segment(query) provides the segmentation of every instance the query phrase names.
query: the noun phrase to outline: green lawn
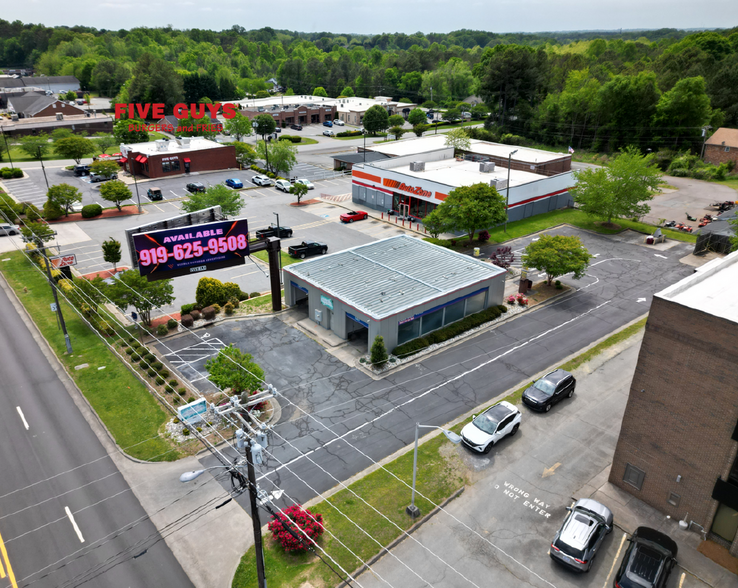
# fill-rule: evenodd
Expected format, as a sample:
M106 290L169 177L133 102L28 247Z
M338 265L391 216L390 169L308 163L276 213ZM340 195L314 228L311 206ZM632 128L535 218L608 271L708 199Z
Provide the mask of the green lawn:
M738 191L738 177L733 177L723 181L718 181L714 182L716 183L727 186L734 189Z
M297 263L301 261L300 259L293 258L287 254L284 250L280 251L281 262L281 266L285 267L294 263ZM250 254L255 257L268 264L268 253L265 251L260 251Z
M73 355L67 356L63 335L57 326L56 315L49 310L49 305L53 300L51 290L46 279L20 251L2 254L11 261L0 262L0 269L47 341L120 447L130 455L143 460L158 461L176 460L180 455L158 433L160 428L168 418L167 414L146 388L124 365L96 333L91 330L66 302L60 302L73 349ZM90 364L88 368L75 371L75 367L84 363Z
M307 137L302 137L301 141L298 143L294 143L295 147L299 147L302 145L309 145L316 144L319 142L315 139L314 139Z
M383 470L378 470L351 485L350 489L355 495L345 489L311 508L311 512L323 514L326 531L318 543L342 568L351 572L362 563L328 533L333 534L364 561L376 554L380 549L376 542L360 531L347 518L354 520L384 547L401 534L400 529L407 530L415 522L404 512L411 499L411 489ZM333 586L339 583L337 576L311 554L289 555L267 535L265 539L265 554L266 574L270 588L295 588L307 581L316 586ZM441 453L441 448L449 443L443 436L437 436L419 447L417 490L437 505L463 486L465 481ZM253 546L243 557L234 577L232 588L251 588L257 585L254 549ZM409 452L385 467L408 485L412 482L413 453ZM416 494L416 504L424 515L429 513L434 506ZM363 500L373 506L377 511L366 505ZM322 557L328 558L318 550Z

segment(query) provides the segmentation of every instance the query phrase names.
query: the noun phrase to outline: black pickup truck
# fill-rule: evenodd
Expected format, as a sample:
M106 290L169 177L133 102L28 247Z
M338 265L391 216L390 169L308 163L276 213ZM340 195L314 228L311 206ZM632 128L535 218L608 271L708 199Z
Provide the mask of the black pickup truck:
M316 242L303 242L299 245L291 246L288 249L288 254L293 257L303 259L309 256L320 254L326 254L328 250L328 244Z
M282 226L277 227L275 224L271 224L270 226L264 229L257 230L255 233L255 237L258 239L265 239L270 237L289 238L293 236L293 231L290 227ZM279 228L279 234L277 234L277 228Z

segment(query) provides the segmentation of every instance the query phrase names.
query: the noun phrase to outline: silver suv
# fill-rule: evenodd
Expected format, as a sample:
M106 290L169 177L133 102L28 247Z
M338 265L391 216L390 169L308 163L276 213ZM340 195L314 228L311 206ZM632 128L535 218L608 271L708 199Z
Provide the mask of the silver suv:
M553 541L549 552L552 559L576 571L587 572L591 567L595 556L605 536L611 532L613 527L613 514L607 507L591 499L579 499L573 506L567 507L569 513Z

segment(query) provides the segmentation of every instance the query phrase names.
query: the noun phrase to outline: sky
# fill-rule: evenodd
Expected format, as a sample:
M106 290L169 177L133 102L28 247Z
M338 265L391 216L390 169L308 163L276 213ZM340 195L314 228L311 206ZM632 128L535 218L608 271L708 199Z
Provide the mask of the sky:
M294 31L369 34L402 32L445 33L463 28L496 32L526 32L672 28L690 29L738 27L738 0L468 0L459 3L437 0L282 0L274 3L264 1L222 0L215 2L194 1L166 2L134 0L66 0L28 0L7 5L0 18L47 25L84 25L102 29L128 29L138 26L154 27L171 25L180 30L193 28L223 30L238 24L248 30L269 27Z

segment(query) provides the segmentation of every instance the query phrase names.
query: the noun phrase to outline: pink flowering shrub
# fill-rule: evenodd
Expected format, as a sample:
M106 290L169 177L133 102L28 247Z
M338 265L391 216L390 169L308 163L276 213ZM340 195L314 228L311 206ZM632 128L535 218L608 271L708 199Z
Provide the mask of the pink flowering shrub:
M300 553L306 551L308 545L312 545L310 539L317 540L324 532L323 518L321 514L315 514L299 505L293 505L277 513L269 523L268 528L274 539L280 543L286 552ZM289 527L300 540L296 539L290 532L286 530L285 526Z

